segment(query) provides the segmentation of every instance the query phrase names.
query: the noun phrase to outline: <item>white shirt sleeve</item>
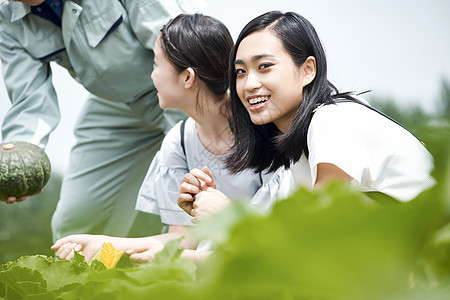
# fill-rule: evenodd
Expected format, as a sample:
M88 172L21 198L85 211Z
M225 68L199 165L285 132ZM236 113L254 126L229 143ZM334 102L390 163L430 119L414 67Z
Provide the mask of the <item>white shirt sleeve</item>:
M431 156L421 143L411 133L382 115L362 105L354 103L341 103L334 105L327 105L319 109L312 119L308 133L308 146L310 153L308 160L310 165L312 182L316 182L317 174L317 164L322 163L330 163L337 166L351 177L354 184L367 191L379 191L385 193L402 201L407 201L415 197L422 191L432 186L434 182L430 175L433 165Z

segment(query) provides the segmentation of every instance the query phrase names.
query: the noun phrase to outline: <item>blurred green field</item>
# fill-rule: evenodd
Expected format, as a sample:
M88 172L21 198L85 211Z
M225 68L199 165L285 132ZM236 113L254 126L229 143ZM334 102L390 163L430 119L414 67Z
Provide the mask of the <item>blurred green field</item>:
M43 193L29 198L21 203L7 204L3 202L0 203L0 264L16 259L22 255L39 254L51 255L52 253L49 248L52 244L50 221L58 200L62 177L60 174L52 174L50 179L45 188Z
M42 194L32 197L21 203L17 203L9 205L0 201L0 265L24 255L42 254L47 255L52 255L53 253L49 248L52 244L51 230L50 225L51 217L56 207L63 176L54 172ZM435 127L444 128L448 128L450 121L450 84L446 81L442 81L442 89L441 98L436 112L430 114L423 111L418 107L411 106L406 108L397 106L394 100L390 99L371 99L368 93L367 98L372 104L404 125L421 139L423 138L423 128L430 128ZM139 228L150 225L144 221L138 221L135 227L135 232L134 236L140 236Z

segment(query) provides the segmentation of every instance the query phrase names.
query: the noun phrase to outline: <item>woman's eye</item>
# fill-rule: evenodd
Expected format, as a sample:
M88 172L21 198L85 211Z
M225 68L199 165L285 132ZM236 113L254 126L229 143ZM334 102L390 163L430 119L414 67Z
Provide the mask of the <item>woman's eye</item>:
M265 69L273 65L268 63L264 63L260 65L259 68L261 70Z
M235 74L238 75L245 74L245 70L241 69L235 69Z

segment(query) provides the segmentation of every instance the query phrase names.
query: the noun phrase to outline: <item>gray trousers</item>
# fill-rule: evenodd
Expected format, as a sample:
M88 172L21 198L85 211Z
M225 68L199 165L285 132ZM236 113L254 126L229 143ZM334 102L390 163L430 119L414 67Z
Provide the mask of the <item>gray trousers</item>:
M129 105L122 103L109 101L93 96L88 97L75 126L76 145L71 150L69 165L62 184L60 198L52 219L53 240L72 234L86 233L95 234L103 234L115 236L137 236L130 231L136 219L135 203L139 189L150 164L154 156L159 149L165 134L177 121L185 117L183 113L172 111L162 111L159 106L154 91ZM137 228L140 236L160 233L162 227L159 216L141 213L141 228Z

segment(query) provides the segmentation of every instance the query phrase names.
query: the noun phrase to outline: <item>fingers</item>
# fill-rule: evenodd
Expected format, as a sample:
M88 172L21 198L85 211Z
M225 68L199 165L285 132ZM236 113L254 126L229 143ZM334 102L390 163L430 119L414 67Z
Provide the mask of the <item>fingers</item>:
M199 198L200 200L203 193L204 192L199 192L201 193L197 194L195 200L192 204L192 208L190 212L191 217L192 216L191 221L193 224L197 223L202 216L202 212L203 210L201 206L199 206Z
M195 200L192 204L192 209L190 214L193 218L190 220L194 223L205 218L215 214L231 203L231 200L224 194L218 190L210 187L208 187L199 193L195 196Z
M23 196L19 198L16 198L16 202L21 202L27 199L27 197L25 196Z
M72 249L71 247L72 243L66 243L62 245L61 245L55 253L55 256L62 259L65 259L66 256L63 255L67 253L67 251L68 251ZM67 250L68 248L69 250Z
M186 173L183 178L183 182L193 185L199 188L200 188L201 184L201 182L196 178L195 173L196 172L192 173L194 170L201 172L201 171L197 169L192 169L190 173Z
M78 238L76 237L79 236L83 236L81 235L70 235L68 236L67 236L57 240L54 244L55 245L52 245L50 249L52 250L56 250L59 249L62 245L74 242L75 244L74 239Z
M182 182L180 186L180 193L196 194L200 191L199 187L196 186L190 183L184 182Z
M192 215L193 203L196 197L203 189L208 188L215 188L216 186L212 173L208 168L209 167L204 166L201 170L194 168L188 173L184 175L183 180L180 186L180 193L177 200L178 206L184 210L188 214ZM204 186L202 186L202 182L204 182Z
M150 263L154 258L156 256L149 251L145 251L147 252L137 253L132 253L128 255L130 255L129 258L132 263L137 264Z
M200 170L195 168L191 170L190 174L196 177L197 181L199 180L203 180L204 182L208 184L212 182L213 181L211 172L209 170L207 167L203 167L202 170ZM203 169L207 170L208 173L204 172Z
M11 204L15 202L21 202L27 199L29 197L27 196L31 196L39 194L43 192L42 188L41 190L36 193L32 195L18 197L9 197L5 199L5 198L0 199L0 201L3 201L7 203L7 204Z
M177 201L178 206L183 209L186 213L190 214L192 207L192 203L194 200L194 195L200 192L200 181L194 176L190 173L186 173L183 178L183 180L180 186L180 192Z
M149 263L153 260L156 254L164 248L164 245L161 241L153 240L142 244L136 245L128 249L124 252L129 255L130 261L135 264Z
M185 193L183 194L179 194L177 201L179 207L185 211L186 213L190 214L192 209L192 204L194 200L194 198L191 194L187 194Z
M50 249L55 251L59 249L59 248L65 244L70 242L67 238L63 238L63 239L58 240L54 243L55 244L51 246Z
M203 166L205 167L202 167L202 170L208 177L204 179L204 180L209 187L216 188L216 184L212 173L207 166ZM212 179L209 181L207 180Z
M82 247L82 245L75 243L65 243L56 251L55 256L61 259L66 260L70 260L74 255L74 251L80 251Z
M15 202L16 201L16 197L8 197L6 201L6 203L10 204Z
M14 197L8 197L6 198L0 198L0 201L2 201L8 204L11 204L15 202L20 202L26 199L26 197L22 197L18 198Z
M126 250L125 249L125 253L129 255L137 253L141 253L147 251L148 251L150 246L147 244L138 244L140 245L135 245Z
M76 245L70 253L66 256L66 260L71 260L73 258L75 250L76 251L81 255L82 255L82 252L80 250L82 249L82 245L78 244L76 244Z
M195 209L197 208L193 208L191 211L190 215L192 216L191 221L191 222L195 224L199 221L198 216L198 210Z

